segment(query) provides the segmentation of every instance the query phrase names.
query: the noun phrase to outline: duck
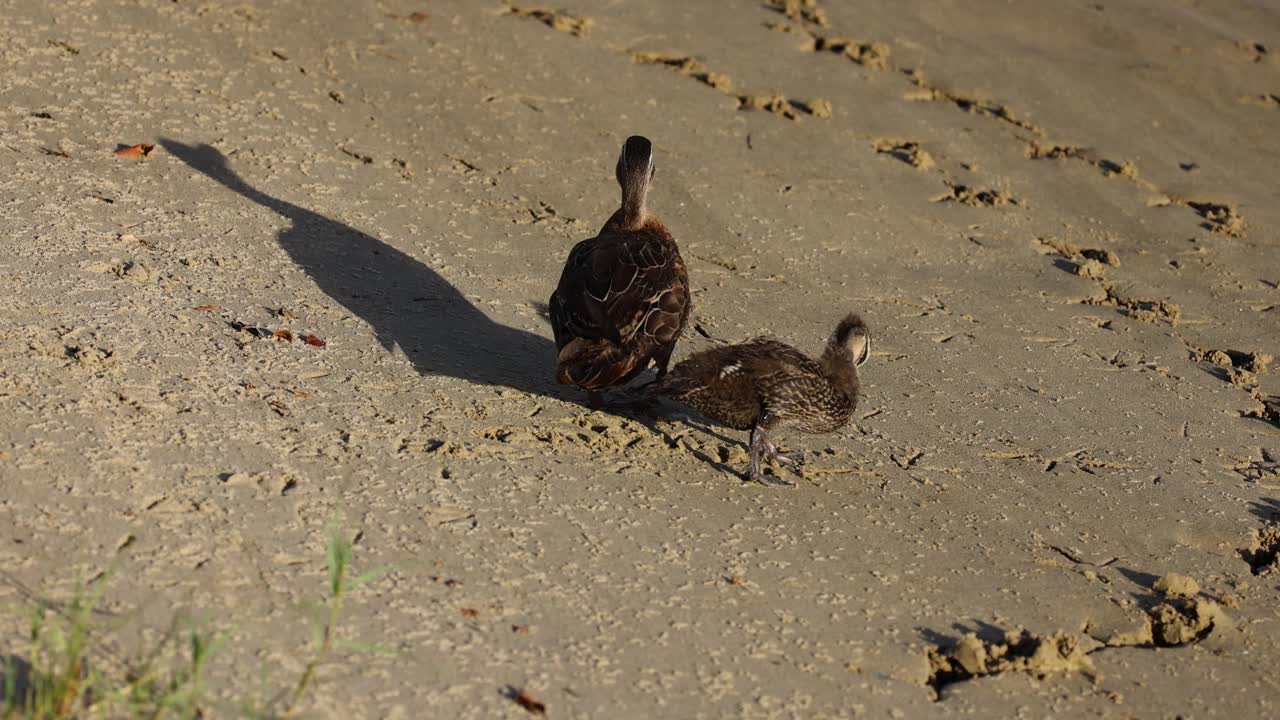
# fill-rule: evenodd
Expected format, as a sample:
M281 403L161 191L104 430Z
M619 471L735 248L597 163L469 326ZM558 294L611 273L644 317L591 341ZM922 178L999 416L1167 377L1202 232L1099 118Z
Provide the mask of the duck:
M724 345L699 352L676 364L655 388L657 393L684 403L710 419L736 430L750 430L748 479L767 485L795 485L787 480L762 474L761 463L763 456L796 472L804 453L781 454L771 440L771 433L780 426L789 426L808 433L829 433L844 426L851 419L860 395L859 368L870 354L870 334L860 315L850 313L838 322L822 354L816 361L790 345L769 337L759 337L740 344Z
M652 142L641 135L626 138L614 171L621 190L621 204L594 237L577 243L571 250L547 307L557 352L556 382L585 389L591 407L602 407L605 389L625 384L652 365L656 367L656 382L666 376L674 348L687 324L692 307L688 275L676 241L663 223L648 209L647 200L656 169Z

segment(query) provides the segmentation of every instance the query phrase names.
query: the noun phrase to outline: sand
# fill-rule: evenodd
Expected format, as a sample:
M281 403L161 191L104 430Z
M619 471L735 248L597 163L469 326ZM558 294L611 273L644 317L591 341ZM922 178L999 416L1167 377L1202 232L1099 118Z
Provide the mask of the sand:
M1273 717L1280 714L1275 566L1280 508L1280 375L1264 361L1280 353L1280 110L1280 13L1263 3L575 2L550 7L492 2L0 2L0 206L6 291L0 298L0 601L5 653L21 653L26 609L39 600L66 601L81 581L111 573L102 609L126 629L105 634L101 658L182 616L231 633L208 672L214 717L296 681L310 637L306 604L324 596L324 532L336 515L354 541L356 571L394 563L395 570L349 596L341 637L386 646L387 655L344 650L320 671L303 709L310 718L530 717L521 689L557 718ZM590 411L579 392L555 385L544 306L571 244L592 234L618 204L612 164L629 133L653 138L658 167L651 205L680 241L695 293L695 323L676 355L767 332L814 353L837 317L859 311L875 337L856 421L832 436L779 436L812 455L795 489L744 483L742 434L710 427L672 405ZM1173 572L1197 591L1166 596L1154 586ZM113 154L139 142L156 145L144 160Z

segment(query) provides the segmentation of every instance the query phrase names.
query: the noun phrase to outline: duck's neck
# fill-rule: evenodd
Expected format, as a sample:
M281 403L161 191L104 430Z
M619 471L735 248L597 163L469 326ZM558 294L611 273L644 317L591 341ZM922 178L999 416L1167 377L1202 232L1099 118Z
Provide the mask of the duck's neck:
M859 383L856 366L850 349L844 345L828 345L819 361L825 376L829 379L833 386L845 393L850 398L856 398L859 388Z
M637 229L643 226L648 217L648 211L646 205L648 190L648 184L647 177L640 179L626 178L630 181L622 183L622 203L617 215L623 227L629 229Z

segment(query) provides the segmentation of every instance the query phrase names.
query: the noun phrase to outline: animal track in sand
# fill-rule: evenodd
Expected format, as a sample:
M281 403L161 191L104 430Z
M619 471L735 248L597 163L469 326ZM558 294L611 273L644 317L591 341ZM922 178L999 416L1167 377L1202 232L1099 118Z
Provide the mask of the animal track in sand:
M934 691L934 701L943 701L943 689L951 684L1009 672L1025 672L1041 680L1053 674L1079 673L1099 682L1090 654L1110 648L1156 648L1177 647L1200 642L1213 637L1216 643L1226 643L1239 634L1234 624L1217 602L1201 596L1199 584L1190 577L1170 572L1152 585L1155 595L1146 599L1146 607L1136 626L1105 631L1086 622L1081 635L1060 631L1041 637L1022 629L1007 631L1001 641L983 640L972 632L951 643L929 645L926 649L928 673L924 683ZM1241 554L1250 553L1245 559L1259 557L1273 568L1280 545L1280 528L1272 535L1262 536ZM1082 561L1062 549L1052 548L1077 565ZM1135 602L1126 599L1121 605L1130 606Z
M1204 641L1213 637L1216 644L1229 643L1237 633L1237 628L1218 603L1201 595L1199 584L1192 578L1176 573L1168 573L1155 581L1151 588L1156 594L1139 601L1146 606L1139 626L1124 630L1114 630L1100 640L1108 647L1166 648L1183 646ZM1091 632L1090 626L1085 627L1086 632ZM1132 604L1131 600L1121 604Z
M1127 316L1138 321L1156 323L1167 322L1171 325L1176 325L1181 316L1181 306L1168 301L1135 298L1117 284L1105 282L1107 269L1120 266L1119 256L1107 249L1084 248L1069 242L1051 238L1037 238L1038 243L1051 249L1064 259L1060 261L1066 270L1082 277L1096 281L1104 293L1083 299L1082 304L1117 307Z
M710 71L702 62L691 56L659 52L640 51L632 53L632 61L638 64L664 66L736 99L740 110L759 109L794 120L805 114L820 118L829 118L832 114L832 107L829 101L821 99L801 101L778 95L767 96L739 93L729 75Z
M1008 450L990 451L983 453L984 457L1000 460L1018 460L1032 463L1040 466L1043 472L1052 472L1061 465L1068 465L1088 474L1097 475L1096 469L1127 470L1137 469L1135 465L1094 458L1085 447L1064 454L1056 458L1046 458L1030 451Z
M890 67L888 46L878 43L827 37L810 26L828 27L828 20L815 1L771 0L764 5L808 26L799 28L813 39L809 50L838 52L867 67L885 69ZM966 112L990 118L1043 138L1047 136L1046 130L1000 103L935 85L929 82L920 68L906 68L901 71L914 87L904 98L916 102L946 102ZM1160 192L1154 184L1140 177L1136 164L1129 160L1118 162L1094 156L1083 146L1045 144L1026 139L1026 157L1033 159L1079 160L1095 166L1107 177L1123 177L1150 191ZM1196 210L1207 221L1202 225L1211 231L1243 238L1245 227L1244 219L1229 205L1179 200L1163 195L1148 205L1183 204ZM1261 94L1243 98L1239 101L1280 108L1280 94ZM1269 56L1262 44L1241 42L1236 45L1248 52L1256 63ZM786 23L766 23L766 27L788 33L799 31ZM979 199L980 206L988 204Z
M1245 104L1250 104L1270 108L1280 108L1280 94L1270 93L1260 93L1262 94L1247 96L1242 96L1238 98L1238 102Z
M932 202L954 202L972 207L998 207L1007 205L1024 206L1024 202L1014 197L1006 191L997 189L976 190L968 186L959 184L946 180L944 182L950 190L931 199Z
M1221 370L1225 379L1235 385L1243 387L1251 387L1256 384L1256 376L1265 373L1275 358L1267 353L1199 348L1188 345L1192 361L1210 363Z
M594 21L588 17L572 15L559 10L553 10L541 8L524 8L508 3L501 14L536 20L553 29L578 37L585 36Z
M1259 452L1260 458L1241 461L1233 465L1231 469L1247 481L1254 483L1261 483L1268 479L1280 479L1280 459L1265 448L1261 448Z
M935 164L930 154L921 148L918 142L891 138L877 138L872 143L873 148L880 154L888 155L919 169L926 170L933 168Z
M917 89L906 94L906 99L919 102L947 102L967 112L992 118L1031 132L1042 137L1046 134L1042 128L1016 114L1005 105L932 85L926 79L920 69L904 69L904 73Z
M1173 205L1179 205L1191 208L1205 220L1200 226L1213 232L1236 238L1242 238L1246 236L1247 225L1233 205L1204 200L1196 200L1166 195L1162 195L1147 202L1149 207L1165 207Z
M1252 574L1256 576L1262 576L1274 574L1280 571L1280 523L1272 522L1259 530L1255 530L1251 535L1248 545L1239 551L1241 558L1249 564Z
M1166 322L1172 325L1176 325L1182 314L1180 305L1167 301L1133 297L1125 290L1114 284L1105 284L1103 287L1104 295L1090 297L1083 300L1083 304L1114 307L1119 309L1128 317L1135 320L1152 323Z
M602 413L589 413L553 422L513 426L495 426L479 431L483 438L514 446L522 445L533 447L549 446L558 450L578 448L594 453L627 451L633 453L648 454L657 451L665 451L671 446L664 436L635 421Z
M891 49L884 43L839 37L829 37L810 28L797 28L786 23L768 22L764 26L783 33L805 32L809 38L807 49L815 53L828 52L840 55L855 63L874 70L890 69Z
M1104 158L1096 158L1084 147L1069 145L1043 144L1035 140L1028 140L1026 146L1025 153L1028 158L1034 160L1046 159L1059 160L1077 160L1085 162L1097 168L1107 177L1123 177L1132 181L1149 190L1155 190L1155 186L1139 177L1137 167L1133 162L1126 160L1118 163Z
M1244 412L1243 416L1267 421L1280 428L1280 396L1270 395L1264 395L1260 388L1255 387L1249 390L1251 395L1257 402L1257 406Z
M829 21L825 11L816 0L766 0L764 6L784 15L789 19L806 22L821 27L828 27Z
M930 672L925 682L933 690L935 702L943 699L942 691L948 685L980 677L1012 672L1025 672L1041 680L1054 673L1081 673L1096 680L1095 668L1088 654L1093 648L1086 649L1093 641L1070 633L1056 632L1044 637L1035 635L1025 630L1007 631L1002 642L983 641L973 633L968 633L950 646L931 645L925 650Z
M1066 261L1066 268L1075 274L1089 279L1102 280L1108 267L1120 267L1119 255L1109 250L1093 248L1083 248L1073 243L1053 238L1044 238L1036 238L1040 244L1052 249Z
M1236 41L1235 46L1243 55L1247 61L1255 63L1262 62L1268 58L1269 54L1268 49L1260 43L1247 41Z

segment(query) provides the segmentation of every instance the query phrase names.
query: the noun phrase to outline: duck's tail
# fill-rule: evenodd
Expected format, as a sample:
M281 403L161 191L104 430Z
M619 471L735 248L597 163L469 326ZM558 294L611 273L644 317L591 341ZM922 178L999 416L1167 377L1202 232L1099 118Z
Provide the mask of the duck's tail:
M587 390L600 390L626 382L642 368L636 368L639 360L635 353L628 352L612 341L605 339L590 339L576 338L564 346L557 359L556 379L558 383L575 385Z

